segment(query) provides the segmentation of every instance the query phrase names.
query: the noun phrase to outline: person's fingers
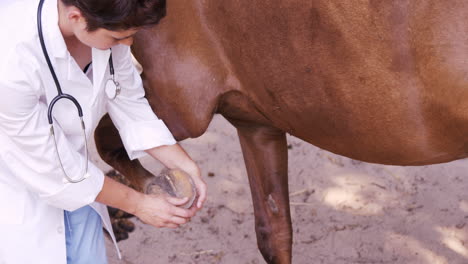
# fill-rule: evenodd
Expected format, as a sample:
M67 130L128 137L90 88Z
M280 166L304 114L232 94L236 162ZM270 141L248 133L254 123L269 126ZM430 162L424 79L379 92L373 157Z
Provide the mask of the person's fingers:
M201 209L203 206L206 200L206 194L202 194L199 197L198 201L197 199L197 205L198 209Z
M194 214L193 211L177 207L178 204L182 204L186 203L188 198L184 198L180 199L171 197L161 196L153 196L151 200L147 199L146 206L142 206L144 210L140 210L137 216L145 223L153 226L159 228L167 227L170 228L175 228L179 227L179 225L187 223Z
M168 223L166 224L162 227L172 228L175 229L173 228L177 228L180 226L177 224L172 223Z
M167 218L168 219L158 217L154 218L149 224L159 228L170 227L176 228L183 224L185 224L190 221L190 218L186 218L175 216L171 216Z
M177 216L185 218L189 218L194 216L194 213L192 211L178 207L174 207L171 209L171 213L175 216Z
M207 188L205 183L201 181L201 182L197 187L199 197L198 197L197 202L197 206L200 210L201 209L206 199L206 192Z
M168 196L167 195L166 200L171 204L176 206L180 206L183 205L188 202L189 198L187 197L179 198Z
M199 209L194 203L188 210L190 211L190 215L191 214L194 216Z
M169 219L169 220L171 224L176 224L180 225L184 224L188 222L188 220L189 219L180 217L174 216Z

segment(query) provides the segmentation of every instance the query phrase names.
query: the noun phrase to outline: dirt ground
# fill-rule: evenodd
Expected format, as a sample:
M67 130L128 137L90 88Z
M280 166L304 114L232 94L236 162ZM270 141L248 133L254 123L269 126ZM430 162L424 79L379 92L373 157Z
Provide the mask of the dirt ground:
M398 167L369 164L352 160L324 151L293 137L289 137L289 184L291 199L291 211L294 228L293 263L302 264L374 264L381 263L404 264L463 264L468 262L468 161L462 160L447 164L419 167ZM209 188L209 198L204 209L188 224L176 230L151 228L135 220L137 227L128 240L119 243L123 258L120 262L111 244L107 242L109 264L202 263L244 264L265 263L256 246L253 211L246 173L235 129L221 117L217 116L203 136L197 139L187 140L181 143L200 166ZM162 166L152 160L144 159L145 165L156 174ZM110 168L97 160L105 171Z

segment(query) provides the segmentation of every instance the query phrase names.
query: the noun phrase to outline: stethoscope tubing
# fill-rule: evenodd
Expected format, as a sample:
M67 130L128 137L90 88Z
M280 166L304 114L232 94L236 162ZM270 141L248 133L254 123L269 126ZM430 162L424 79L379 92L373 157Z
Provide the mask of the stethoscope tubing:
M61 168L65 178L64 182L74 183L78 183L84 180L89 177L88 170L88 150L86 132L85 124L83 120L83 112L81 107L78 101L72 96L68 94L63 93L49 56L47 50L44 39L42 27L42 12L44 0L40 0L38 7L37 17L37 21L39 38L42 50L48 66L55 83L57 89L58 95L52 99L49 105L47 114L48 120L50 127L50 133L53 139L56 152ZM85 173L80 178L76 179L72 179L66 172L63 165L58 148L53 125L53 109L56 103L62 99L68 99L74 104L77 109L79 117L81 121L81 125L84 139L85 149Z
M49 56L44 39L42 27L42 11L45 0L40 0L37 13L37 24L40 43L44 56L53 79L57 90L57 96L54 97L49 104L47 114L48 122L50 126L50 133L53 139L56 152L59 162L65 178L63 182L78 183L89 177L88 170L88 151L86 129L83 119L83 111L81 106L76 98L68 94L63 93L61 86ZM56 103L61 99L66 99L72 102L75 106L78 112L78 115L80 119L84 139L85 149L85 172L82 177L75 180L70 177L65 170L58 149L53 123L53 110ZM110 81L112 81L115 87L115 94L109 99L114 100L119 94L121 90L120 84L115 79L114 68L112 56L112 49L109 59L109 68L111 77Z

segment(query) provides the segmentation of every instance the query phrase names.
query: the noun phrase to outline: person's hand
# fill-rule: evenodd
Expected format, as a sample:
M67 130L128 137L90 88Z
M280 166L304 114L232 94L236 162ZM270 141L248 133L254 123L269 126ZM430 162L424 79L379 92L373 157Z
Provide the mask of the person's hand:
M187 172L191 177L195 185L197 192L197 198L194 203L195 205L196 203L196 209L199 210L203 207L205 200L206 202L206 197L207 187L201 176L201 173L199 168L194 162L194 165L191 170L190 168ZM192 208L194 207L193 205Z
M162 162L167 168L174 169L179 169L188 173L191 177L195 185L197 192L198 198L194 206L196 210L200 210L203 206L206 199L206 192L207 188L205 183L202 179L199 167L195 163L182 148L178 143L173 145L167 145L161 146L146 150L145 151L153 157L158 160Z
M142 195L139 200L138 205L135 211L135 215L144 223L160 228L165 227L172 228L176 228L183 224L187 223L195 214L195 209L184 209L177 206L185 204L188 200L188 198L183 198L181 199L168 196L157 195L152 195L140 194Z

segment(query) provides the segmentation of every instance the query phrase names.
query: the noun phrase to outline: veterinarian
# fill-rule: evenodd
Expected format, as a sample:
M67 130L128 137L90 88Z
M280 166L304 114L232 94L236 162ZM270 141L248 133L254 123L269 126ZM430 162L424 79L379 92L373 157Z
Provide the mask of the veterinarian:
M106 204L133 214L144 222L157 227L175 228L187 222L203 205L206 195L206 186L201 178L199 168L176 142L165 124L155 116L144 96L142 81L131 60L130 47L135 33L143 27L156 25L165 15L165 0L1 0L0 5L0 49L2 53L0 61L0 237L0 264L24 264L107 263L102 227L107 228L115 243ZM135 159L149 154L170 168L179 168L189 173L195 182L199 196L197 203L190 210L177 207L188 200L142 194L112 180L88 160L86 139L90 138L100 119L105 113L109 113L120 134L129 157Z

